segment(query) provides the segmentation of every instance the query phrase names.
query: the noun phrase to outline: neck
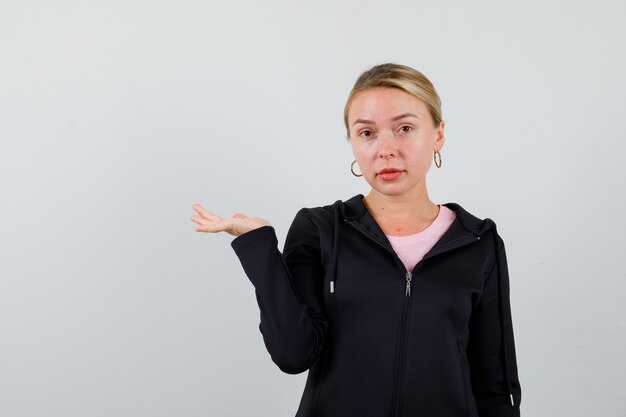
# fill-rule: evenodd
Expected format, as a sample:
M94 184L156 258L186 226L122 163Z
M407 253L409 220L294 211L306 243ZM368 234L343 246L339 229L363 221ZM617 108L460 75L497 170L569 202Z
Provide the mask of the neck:
M439 211L438 206L430 200L427 190L424 186L422 189L400 195L386 195L372 189L364 199L364 203L372 216L378 219L383 218L388 220L401 219L410 219L415 221L430 220L434 219L437 215Z

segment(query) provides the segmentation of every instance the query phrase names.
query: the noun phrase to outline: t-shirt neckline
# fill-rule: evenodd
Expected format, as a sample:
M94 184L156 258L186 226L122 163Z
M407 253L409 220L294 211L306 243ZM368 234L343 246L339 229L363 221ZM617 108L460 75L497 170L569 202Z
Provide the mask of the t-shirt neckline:
M439 204L438 205L440 208L437 216L426 228L419 232L409 235L403 236L399 236L389 235L385 234L388 239L392 239L396 241L405 240L412 240L417 238L421 238L424 236L426 236L443 220L445 213L444 214L445 209L449 209L443 205Z

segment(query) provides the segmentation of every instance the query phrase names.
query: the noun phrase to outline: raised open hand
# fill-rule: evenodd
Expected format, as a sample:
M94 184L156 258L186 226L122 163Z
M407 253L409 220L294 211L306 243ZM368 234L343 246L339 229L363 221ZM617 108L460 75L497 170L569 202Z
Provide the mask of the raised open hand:
M267 221L260 218L251 218L240 213L236 213L230 218L224 218L209 211L204 208L199 204L195 204L191 207L199 214L191 216L191 220L195 222L199 225L195 230L197 232L204 232L215 233L224 231L234 236L238 236L242 234L260 227L272 225Z

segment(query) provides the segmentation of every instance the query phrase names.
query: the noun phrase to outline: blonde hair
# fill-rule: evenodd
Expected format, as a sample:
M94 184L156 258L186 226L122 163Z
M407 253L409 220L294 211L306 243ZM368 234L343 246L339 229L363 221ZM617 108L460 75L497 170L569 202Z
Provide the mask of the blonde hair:
M392 63L377 65L361 74L349 94L344 110L344 121L347 132L347 140L349 137L348 112L352 102L357 94L368 89L376 87L383 87L398 88L416 97L425 103L436 127L440 125L442 120L441 101L431 81L422 73L410 67Z

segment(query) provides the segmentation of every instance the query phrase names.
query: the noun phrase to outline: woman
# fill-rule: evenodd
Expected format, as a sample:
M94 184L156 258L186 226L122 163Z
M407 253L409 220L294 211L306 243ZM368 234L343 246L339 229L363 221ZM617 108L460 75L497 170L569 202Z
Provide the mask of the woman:
M261 313L260 329L271 358L285 373L309 372L297 417L393 416L448 417L473 416L519 416L520 393L509 301L509 283L505 248L492 219L478 219L456 203L436 204L429 199L425 179L433 158L437 167L441 166L440 152L444 143L444 129L439 98L431 82L421 73L404 65L386 64L371 68L359 77L345 105L344 120L355 159L351 167L353 175L363 176L372 189L365 197L360 195L329 205L299 210L286 237L283 255L279 252L274 228L267 221L239 214L223 219L197 204L192 207L199 213L192 217L200 232L227 232L237 237L231 243L255 289Z

